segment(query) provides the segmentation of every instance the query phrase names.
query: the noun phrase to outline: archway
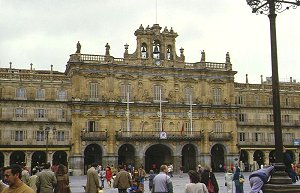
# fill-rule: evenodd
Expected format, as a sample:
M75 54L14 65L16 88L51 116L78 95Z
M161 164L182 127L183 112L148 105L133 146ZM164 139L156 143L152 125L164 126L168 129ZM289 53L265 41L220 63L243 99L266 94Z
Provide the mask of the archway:
M270 150L269 157L269 162L270 164L275 163L275 152L277 151L273 150L271 152Z
M53 155L53 161L52 159L53 165L55 165L62 164L67 167L68 167L67 154L65 151L56 151Z
M86 172L91 165L91 164L96 162L97 163L102 164L102 151L100 146L96 144L91 144L87 146L84 151L84 174L86 174Z
M13 164L21 164L26 162L25 159L25 153L22 151L14 151L10 156L10 165Z
M43 165L43 164L47 162L46 159L46 153L43 151L37 151L33 153L31 163L31 169L32 169L37 166L39 167Z
M165 145L161 144L155 144L157 145L153 145L146 150L145 155L145 168L148 173L150 169L153 169L154 164L155 166L155 172L159 172L159 169L161 165L166 164L173 163L171 149Z
M253 160L257 162L258 166L261 167L261 165L264 165L264 155L262 151L261 150L257 150L255 151L253 157L254 155L254 159Z
M4 155L1 151L0 154L0 168L4 167Z
M119 148L118 153L118 164L124 165L124 164L128 165L126 164L132 164L130 165L135 166L135 151L134 147L130 144L124 144Z
M223 172L224 170L224 146L220 144L217 144L213 146L211 150L211 166L213 171L219 172Z
M241 150L240 152L240 156L239 160L243 162L245 167L245 171L248 172L250 170L249 165L249 155L247 151L245 150Z
M188 144L184 146L182 150L182 165L184 169L184 172L188 172L190 170L195 170L196 168L196 150L194 145Z

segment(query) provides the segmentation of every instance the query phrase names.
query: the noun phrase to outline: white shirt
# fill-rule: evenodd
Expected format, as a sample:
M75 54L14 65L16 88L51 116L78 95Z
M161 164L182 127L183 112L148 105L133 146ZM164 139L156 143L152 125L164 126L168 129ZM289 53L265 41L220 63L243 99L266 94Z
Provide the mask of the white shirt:
M189 183L187 184L186 185L184 191L184 193L209 193L205 184L203 183Z

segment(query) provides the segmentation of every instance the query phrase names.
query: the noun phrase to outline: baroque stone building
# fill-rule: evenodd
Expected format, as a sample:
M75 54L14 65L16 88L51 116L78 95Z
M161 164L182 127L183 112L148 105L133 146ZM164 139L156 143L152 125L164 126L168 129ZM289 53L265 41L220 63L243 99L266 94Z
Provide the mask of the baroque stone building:
M110 45L106 43L104 55L82 54L79 41L75 54L71 54L64 73L53 71L52 68L48 71L33 70L32 66L29 70L9 68L0 68L0 161L2 165L25 162L30 168L47 161L68 164L74 175L84 174L91 163L96 162L103 164L123 164L144 165L148 172L155 163L157 167L164 163L173 163L177 172L181 164L187 170L196 168L199 163L211 165L214 171L221 171L224 165L230 165L242 161L247 167L257 162L266 164L272 161L274 138L272 131L272 106L268 103L271 92L270 82L263 82L257 85L246 83L235 83L229 52L225 55L223 63L206 62L204 50L198 63L185 63L184 49L180 48L180 56L176 54L175 40L178 35L173 29L162 28L157 24L145 28L141 25L135 32L137 43L135 52L130 54L126 43L123 58L116 58L110 55ZM283 110L284 125L283 129L286 145L295 159L299 159L298 150L293 140L299 138L299 96L300 84L293 82L282 85L282 100L286 105Z

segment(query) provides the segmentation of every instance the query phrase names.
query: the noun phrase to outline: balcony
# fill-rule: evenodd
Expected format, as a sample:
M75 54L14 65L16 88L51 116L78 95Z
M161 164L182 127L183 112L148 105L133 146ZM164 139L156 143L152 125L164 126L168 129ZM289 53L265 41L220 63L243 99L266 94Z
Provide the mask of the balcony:
M37 138L30 137L16 140L14 139L10 139L8 136L7 138L3 137L2 136L2 140L0 137L0 145L9 146L36 146L34 147L45 146L46 144L46 139L40 140L35 139ZM51 146L69 146L70 144L70 140L72 140L68 138L60 139L60 140L53 138L49 138L48 145Z
M274 122L273 121L269 121L266 119L246 119L243 121L237 121L238 123L238 125L243 126L273 126L274 124ZM300 124L299 120L282 120L282 123L281 121L282 126L300 126Z
M128 131L130 132L122 131L117 131L116 134L116 139L120 141L155 141L159 140L178 141L199 141L203 140L204 136L200 131L189 132L173 131L166 131L162 132L156 131Z
M232 132L210 132L209 135L209 141L231 141L233 139L232 134Z
M275 141L274 140L264 139L257 141L256 141L253 139L246 139L243 141L238 141L238 146L273 146L275 145ZM294 139L283 139L283 145L288 146L294 145Z
M82 131L81 134L81 140L84 141L106 141L108 137L107 131L98 131L90 132Z

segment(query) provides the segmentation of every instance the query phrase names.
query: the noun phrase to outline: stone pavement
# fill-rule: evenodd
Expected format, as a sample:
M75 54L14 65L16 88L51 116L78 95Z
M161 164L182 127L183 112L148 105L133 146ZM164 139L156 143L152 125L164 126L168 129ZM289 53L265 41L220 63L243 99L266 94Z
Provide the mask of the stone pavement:
M84 193L84 190L82 186L86 184L86 176L70 176L71 187L72 193ZM184 189L185 186L189 181L188 175L185 173L183 176L183 178L179 178L179 175L175 175L172 179L174 191L174 193L182 193ZM215 173L219 186L220 189L219 193L227 193L226 190L225 182L224 177L225 179L225 174L223 173ZM249 193L250 191L250 186L248 178L249 178L250 173L248 172L244 172L243 175L245 176L244 191L245 193ZM105 184L104 193L118 193L117 189L111 188L107 188L107 184ZM145 181L145 193L149 193L148 182L149 181ZM298 181L297 184L300 184L300 181ZM234 190L233 193L235 192Z

